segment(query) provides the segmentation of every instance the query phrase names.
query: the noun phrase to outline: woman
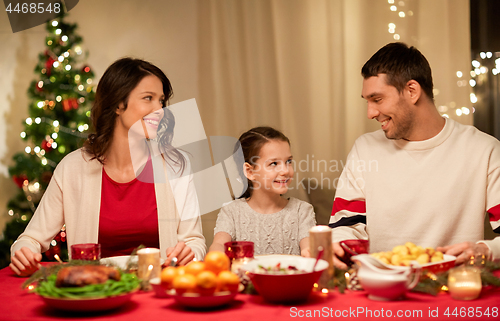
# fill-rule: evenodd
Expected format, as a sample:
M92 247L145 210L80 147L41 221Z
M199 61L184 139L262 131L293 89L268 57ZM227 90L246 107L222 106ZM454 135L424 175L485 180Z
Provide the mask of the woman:
M96 134L90 134L83 148L69 154L57 165L50 183L35 213L25 231L11 247L11 268L16 274L24 276L30 275L40 266L41 254L49 248L50 242L64 224L66 224L68 246L79 243L100 243L103 256L130 254L133 248L141 244L160 248L162 256L167 258L167 263L175 256L180 264L186 264L194 258L201 260L207 250L202 232L198 202L187 159L182 153L171 146L175 121L172 113L165 107L166 101L173 95L169 80L159 68L143 60L124 58L115 62L106 70L99 83L91 113L91 118ZM155 139L159 142L157 148L150 139Z

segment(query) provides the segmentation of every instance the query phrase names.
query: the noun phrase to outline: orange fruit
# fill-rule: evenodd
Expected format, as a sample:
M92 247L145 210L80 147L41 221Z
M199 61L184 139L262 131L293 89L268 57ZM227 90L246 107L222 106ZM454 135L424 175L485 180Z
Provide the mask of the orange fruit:
M203 295L210 295L214 293L217 286L217 277L214 272L208 271L203 271L197 275L196 278L196 284L200 293Z
M217 291L224 291L237 292L240 281L239 277L235 273L228 271L221 271L217 277Z
M195 276L196 276L200 273L205 270L205 265L203 262L197 261L191 261L185 266L185 270L187 274L191 274Z
M177 274L178 275L182 275L186 274L186 266L178 266L177 268L176 266Z
M181 274L183 275L178 275L173 279L172 284L173 288L176 290L177 294L190 293L196 293L196 279L193 275L187 274Z
M171 287L173 280L177 275L177 269L174 267L170 266L163 269L160 276L162 285L169 289Z
M228 257L225 253L217 251L213 251L208 253L205 257L204 261L205 265L205 269L211 271L217 275L221 272L224 271L228 271L230 266L230 261Z

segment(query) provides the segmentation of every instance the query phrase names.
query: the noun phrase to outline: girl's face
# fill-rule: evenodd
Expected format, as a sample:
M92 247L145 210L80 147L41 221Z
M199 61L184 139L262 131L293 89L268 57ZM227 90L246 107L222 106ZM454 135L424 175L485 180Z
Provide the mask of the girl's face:
M147 138L153 140L156 136L159 123L164 115L163 107L165 97L163 91L163 86L161 80L155 76L151 75L143 78L133 90L129 93L127 108L125 109L122 103L117 111L118 116L116 120L115 132L120 131L128 132L132 127L134 131L139 132Z
M245 172L248 178L252 181L253 185L252 195L263 192L281 195L287 192L293 176L294 172L292 164L292 157L289 144L287 142L279 140L271 140L263 145L258 156L252 157L251 164L245 163Z

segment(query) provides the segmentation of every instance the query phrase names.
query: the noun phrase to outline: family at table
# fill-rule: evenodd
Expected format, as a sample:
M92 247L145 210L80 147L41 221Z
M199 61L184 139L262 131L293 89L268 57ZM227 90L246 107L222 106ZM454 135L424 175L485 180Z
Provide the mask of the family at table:
M500 260L500 237L484 241L484 216L486 211L494 231L500 234L500 141L472 127L460 124L439 114L434 103L432 74L428 61L417 49L402 43L390 43L376 52L362 67L363 85L361 96L367 101L367 117L381 123L381 129L358 138L348 156L349 164L342 172L335 197L329 226L333 229L334 265L347 268L340 259L344 254L340 241L351 239L369 239L371 252L386 251L397 245L411 242L457 256L457 263L462 263L476 251L484 252L493 260ZM204 258L207 248L202 230L198 200L190 170L188 154L171 146L176 122L166 105L173 93L170 81L160 69L148 62L139 59L123 58L110 65L99 82L91 115L94 132L89 135L83 147L67 155L58 165L34 215L26 229L12 246L10 268L18 275L29 276L40 267L41 253L48 250L53 237L66 225L68 246L79 243L101 243L102 256L129 255L138 245L159 248L168 265L175 256L180 265ZM245 159L240 162L243 177L249 182L243 194L220 210L209 251L223 251L225 241L253 241L256 254L288 254L310 256L308 232L316 223L313 205L298 199L284 197L294 173L290 139L277 129L262 126L245 131L238 139ZM374 160L377 165L375 170L360 166Z

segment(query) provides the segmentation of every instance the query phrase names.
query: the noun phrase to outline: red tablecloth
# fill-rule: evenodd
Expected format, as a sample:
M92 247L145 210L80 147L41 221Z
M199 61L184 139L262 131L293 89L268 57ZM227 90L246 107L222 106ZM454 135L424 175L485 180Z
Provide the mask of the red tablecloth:
M343 295L337 292L326 294L313 294L306 303L298 305L275 305L264 302L259 296L238 294L232 303L222 308L211 310L188 310L176 304L173 299L158 298L151 292L139 292L133 295L132 300L120 308L110 311L91 314L62 312L49 307L36 295L21 289L21 284L26 280L15 276L8 267L0 270L0 320L112 320L173 321L210 320L219 321L270 320L274 321L283 320L334 318L341 320L387 320L391 319L410 320L500 320L500 288L485 288L479 299L471 301L455 301L447 294L441 294L436 297L423 294L409 293L406 300L390 302L380 302L368 300L366 292L349 292Z

